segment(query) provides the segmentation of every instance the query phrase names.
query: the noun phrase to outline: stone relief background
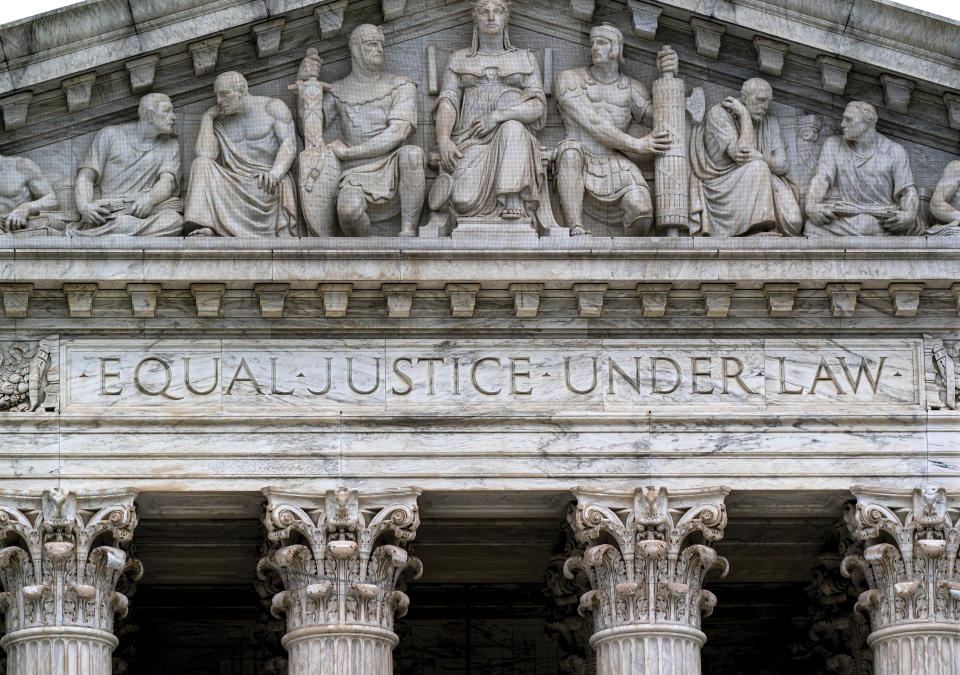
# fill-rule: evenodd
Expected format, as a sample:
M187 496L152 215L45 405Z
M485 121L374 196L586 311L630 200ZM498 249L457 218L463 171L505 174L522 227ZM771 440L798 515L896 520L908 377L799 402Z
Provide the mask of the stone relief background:
M789 52L780 77L759 72L755 45L735 35L725 34L716 60L697 55L689 27L662 20L654 40L641 40L633 35L629 10L613 3L597 6L592 23L611 22L626 35L624 72L649 87L657 76L655 53L664 44L672 45L680 55L680 72L688 92L696 86L705 89L707 107L738 93L743 80L762 75L773 85L774 96L769 113L780 119L791 162L790 177L804 185L810 155L797 149L810 141L798 141L799 123L806 115L816 114L821 121L817 145L836 131L844 103L856 99L874 103L880 112L879 132L907 148L924 210L941 171L954 156L952 138L931 103L940 101L918 87L906 112L898 112L885 104L883 85L861 73L862 63L850 75L843 95L824 93L816 60ZM419 126L410 141L428 152L435 147L428 47L436 47L436 64L441 73L448 52L469 44L472 29L471 2L444 6L440 20L428 0L409 0L403 19L384 22L378 6L349 7L340 36L330 40L317 38L315 21L310 18L292 34L290 23L285 27L279 55L258 59L248 37L229 37L222 42L214 69L196 77L190 60L169 64L162 57L153 90L170 94L174 101L184 177L180 190L184 196L201 114L215 102L211 84L215 75L233 68L248 77L251 94L279 98L296 111L296 98L287 88L296 78L296 71L307 47L316 47L324 61L320 76L328 83L346 76L350 68L349 53L344 44L350 30L361 22L383 23L386 36L383 70L410 78L418 85ZM44 121L42 134L33 125L29 135L8 133L3 152L33 159L53 183L63 205L71 204L77 165L88 149L95 131L104 125L136 119L136 106L125 78L113 77L94 83L90 111L84 114L63 114L63 97L38 97L30 105L30 118ZM539 134L540 145L551 151L563 137L563 127L552 92L558 72L590 64L589 41L584 24L570 21L567 3L513 2L509 31L514 45L536 51L541 60L547 97L547 124ZM653 178L652 161L639 163L649 182ZM634 123L630 133L639 136L650 131ZM329 141L340 137L335 124L329 129ZM427 168L428 191L437 170ZM562 218L554 193L554 215Z

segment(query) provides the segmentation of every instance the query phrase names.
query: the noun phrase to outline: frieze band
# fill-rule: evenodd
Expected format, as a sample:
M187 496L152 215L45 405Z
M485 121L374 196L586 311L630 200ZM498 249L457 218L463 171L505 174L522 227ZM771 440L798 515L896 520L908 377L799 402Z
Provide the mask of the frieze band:
M75 175L73 203L68 204L36 163L24 157L4 157L0 174L3 230L10 234L249 237L510 235L539 236L817 236L960 235L960 162L949 162L930 199L927 218L905 148L878 132L876 107L865 101L850 101L843 114L839 134L818 142L826 120L814 114L795 119L797 161L790 162L780 120L769 111L776 92L765 79L745 80L739 94L709 105L701 88L686 92L677 53L665 45L656 57L659 77L648 86L622 72L624 35L607 22L590 30L591 64L553 74L542 53L513 44L509 35L510 1L480 0L474 4L472 44L447 54L429 50L437 81L432 114L435 134L430 148L416 146L418 81L382 71L385 39L382 28L364 23L350 33L351 72L333 84L322 81L323 63L316 48L309 48L290 90L296 93L303 150L298 153L297 120L281 99L251 94L243 73L223 71L213 83L217 102L202 115L185 191L173 102L162 92L147 93L140 101L138 120L99 129ZM544 147L538 137L547 119L548 95L554 97L565 134L555 147ZM340 139L325 142L324 131L338 124ZM630 133L634 122L652 131L640 138Z

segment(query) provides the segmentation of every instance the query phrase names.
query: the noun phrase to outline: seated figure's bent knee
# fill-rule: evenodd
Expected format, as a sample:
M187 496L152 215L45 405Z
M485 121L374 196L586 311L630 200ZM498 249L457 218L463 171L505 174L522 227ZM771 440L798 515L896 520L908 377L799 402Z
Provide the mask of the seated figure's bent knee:
M337 211L339 219L348 224L352 224L359 223L363 219L366 209L366 203L362 194L357 190L351 188L347 188L340 191L337 201Z
M415 170L422 169L425 165L423 150L418 146L406 145L399 148L399 161L401 170Z
M502 131L510 135L521 134L526 134L526 128L520 121L510 119L502 123L500 127Z
M558 170L563 171L581 171L583 163L581 154L577 151L572 149L565 149L560 155L557 161Z

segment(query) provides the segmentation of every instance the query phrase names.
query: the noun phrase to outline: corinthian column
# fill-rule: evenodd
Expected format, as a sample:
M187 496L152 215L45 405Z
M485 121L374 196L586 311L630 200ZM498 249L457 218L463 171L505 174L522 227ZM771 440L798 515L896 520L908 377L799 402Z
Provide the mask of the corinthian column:
M118 641L113 632L114 615L125 616L128 604L127 597L116 591L118 581L128 571L138 580L143 567L122 549L131 540L137 521L134 503L137 490L110 490L75 493L56 490L39 493L0 491L0 583L0 609L6 616L6 633L0 641L7 654L8 675L110 675L112 653Z
M593 616L594 632L590 642L596 652L597 672L603 675L697 675L701 672L700 649L707 639L700 629L701 617L710 615L717 598L702 587L707 573L714 568L720 568L725 576L729 564L709 546L689 541L690 535L698 532L707 543L721 539L727 521L724 500L729 488L668 491L651 487L628 492L574 490L578 504L568 517L578 540L586 549L582 555L569 558L563 571L571 579L580 568L587 574L591 589L580 597L580 614Z
M263 579L270 570L277 572L285 589L274 596L271 610L276 617L286 616L287 632L281 640L289 655L289 675L390 675L393 671L392 651L399 639L393 631L394 615L404 616L410 600L401 589L404 576L419 577L423 569L419 560L406 552L407 543L414 538L420 521L417 504L420 489L378 493L360 493L342 488L324 493L297 493L268 488L263 491L267 498L266 529L273 548L260 562L258 573Z
M925 486L914 490L855 487L851 490L857 498L855 522L851 527L853 535L865 544L862 554L847 556L842 563L843 574L863 573L869 589L860 595L855 609L869 614L873 630L867 640L873 649L875 673L879 675L955 675L960 672L960 570L957 565L960 545L960 528L952 522L950 514L960 509L960 499L941 488Z

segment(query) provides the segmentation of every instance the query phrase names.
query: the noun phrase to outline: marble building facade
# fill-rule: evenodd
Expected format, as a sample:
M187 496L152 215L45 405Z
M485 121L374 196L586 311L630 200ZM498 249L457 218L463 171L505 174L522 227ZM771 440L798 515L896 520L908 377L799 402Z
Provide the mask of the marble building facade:
M960 384L960 24L877 0L717 0L326 0L92 1L0 27L0 297L0 422L0 646L7 675L472 674L955 674L960 671Z

